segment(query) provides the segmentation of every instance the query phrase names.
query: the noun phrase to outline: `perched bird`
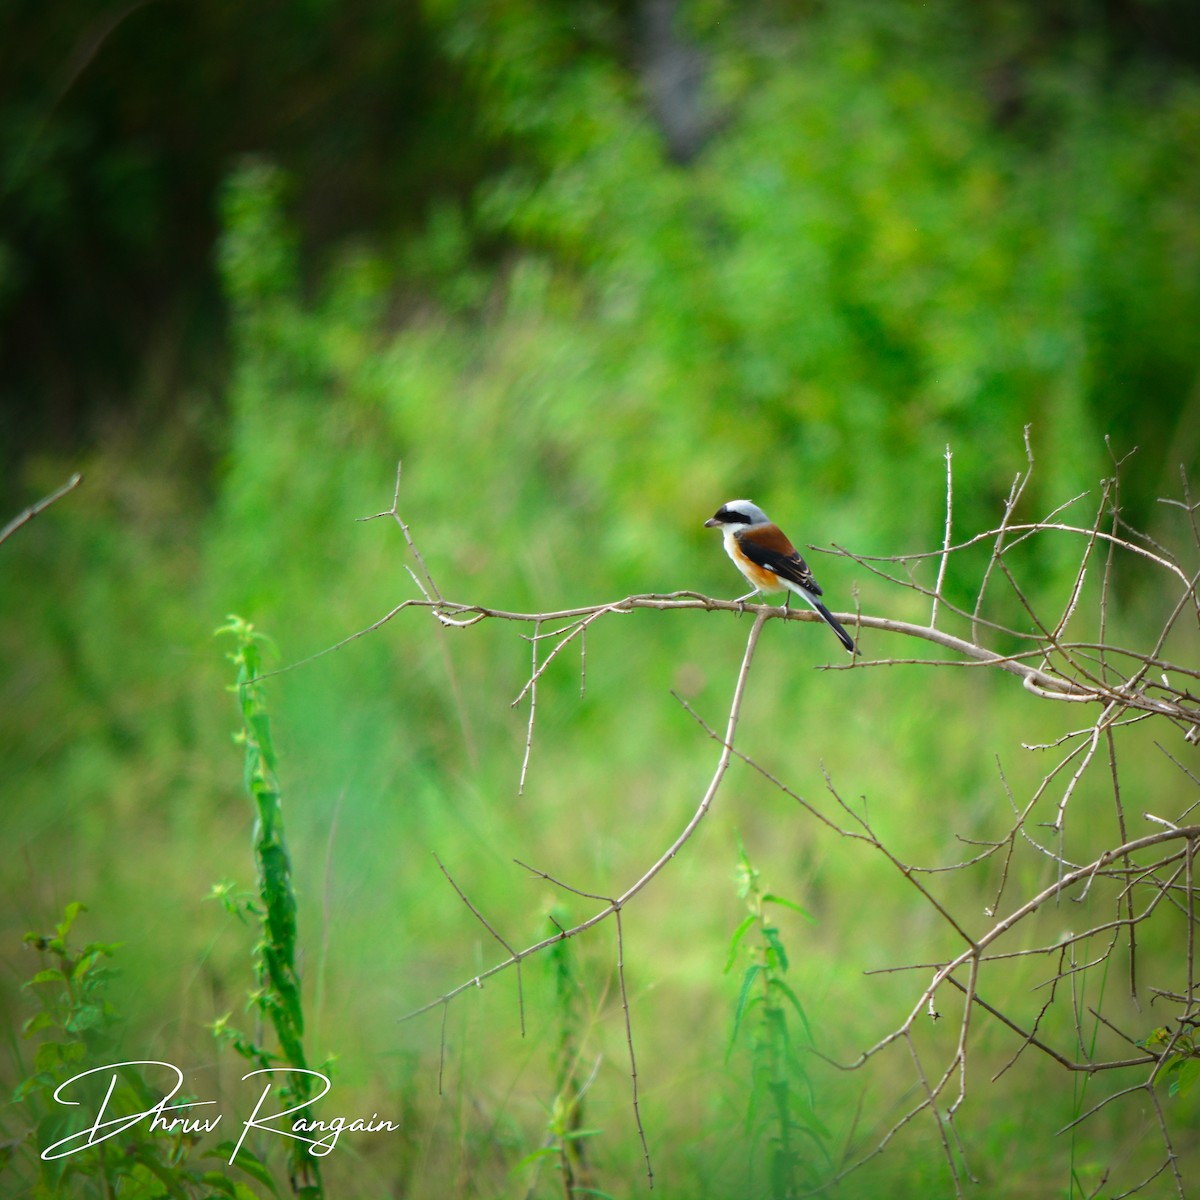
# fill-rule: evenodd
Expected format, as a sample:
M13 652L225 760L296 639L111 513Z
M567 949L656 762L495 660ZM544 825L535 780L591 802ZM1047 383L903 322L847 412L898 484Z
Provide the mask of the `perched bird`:
M754 590L738 600L743 601L758 593L774 592L785 589L803 598L833 630L847 651L855 653L855 642L819 599L823 593L804 560L778 526L772 523L763 511L749 500L739 499L726 502L704 525L721 529L726 552ZM785 604L790 602L790 593Z

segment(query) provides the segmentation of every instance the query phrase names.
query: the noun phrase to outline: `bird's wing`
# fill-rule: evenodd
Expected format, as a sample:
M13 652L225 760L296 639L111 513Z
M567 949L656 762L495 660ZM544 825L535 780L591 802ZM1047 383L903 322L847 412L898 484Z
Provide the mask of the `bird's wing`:
M803 588L814 596L821 596L822 592L805 561L778 527L772 525L748 530L735 536L737 543L747 558L760 567Z

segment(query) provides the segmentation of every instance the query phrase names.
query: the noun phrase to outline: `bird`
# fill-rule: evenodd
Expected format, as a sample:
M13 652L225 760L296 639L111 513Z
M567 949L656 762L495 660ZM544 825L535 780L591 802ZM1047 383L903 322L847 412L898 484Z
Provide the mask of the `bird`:
M853 639L819 599L823 593L807 564L780 528L771 522L763 510L748 499L728 500L704 525L721 529L725 551L754 590L737 601L743 602L756 594L786 590L789 594L784 605L790 604L790 594L794 593L806 601L832 629L848 652L854 655L856 648Z

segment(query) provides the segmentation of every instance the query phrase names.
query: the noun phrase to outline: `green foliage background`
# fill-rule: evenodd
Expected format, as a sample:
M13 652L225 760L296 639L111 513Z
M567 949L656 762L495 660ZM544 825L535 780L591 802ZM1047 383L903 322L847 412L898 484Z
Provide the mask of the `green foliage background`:
M104 940L124 941L130 1045L221 1078L204 1024L240 1002L248 973L244 933L203 896L217 879L250 875L250 814L241 793L226 666L211 631L234 610L273 634L287 663L329 646L414 593L398 529L355 519L388 507L397 459L405 461L399 508L448 597L532 611L685 587L730 596L737 581L700 524L727 497L752 495L803 541L885 555L939 544L946 446L954 448L957 529L970 534L997 522L1030 425L1039 463L1025 515L1037 516L1096 483L1135 444L1125 495L1133 524L1172 536L1158 505L1199 453L1200 92L1183 38L1175 59L1136 47L1100 18L1045 25L1019 4L687 5L681 28L705 54L710 140L687 165L672 161L645 104L629 7L524 3L297 9L282 40L210 5L211 28L185 30L154 4L98 39L94 65L70 74L93 26L44 23L29 56L66 64L58 95L31 69L10 76L4 106L0 308L7 326L5 492L14 511L80 466L86 484L2 547L3 1010L14 1027L22 1019L20 935L82 898ZM493 960L497 951L438 874L431 851L514 944L535 938L551 901L585 917L588 906L529 881L514 856L597 893L619 891L678 833L708 780L713 748L667 693L674 687L709 720L721 719L747 628L723 617L642 613L609 619L588 636L586 697L568 655L542 681L529 787L516 795L527 713L508 708L528 672L529 646L501 625L447 632L408 612L366 639L270 682L309 989L311 1057L339 1056L336 1091L364 1113L404 1113L403 1139L365 1139L327 1168L367 1194L523 1194L515 1162L540 1143L550 1100L551 979L528 964L530 1033L518 1038L513 979L498 982L449 1011L444 1094L437 1096L439 1023L394 1020ZM775 891L799 900L816 922L781 917L792 975L822 1050L850 1059L905 1008L904 978L862 979L863 968L919 957L930 927L881 866L813 828L746 772L734 777L700 835L625 917L647 1130L665 1195L745 1195L747 1065L723 1058L737 986L721 972L739 912L736 833ZM1008 819L994 754L1018 787L1045 769L1015 746L1055 737L1069 721L1000 680L921 671L815 673L837 649L815 626L769 626L748 699L745 748L807 795L821 793L823 766L913 858L930 862ZM1073 1114L1069 1082L1032 1073L980 1088L971 1164L995 1196L1069 1188L1066 1152L1048 1136ZM642 1185L606 933L577 946L591 1001L585 1054L604 1054L589 1108L601 1185L618 1195ZM845 1194L925 1195L946 1185L933 1136L912 1136ZM813 558L833 606L923 620L925 610L837 559ZM1135 570L1120 577L1117 627L1144 638L1174 602ZM1116 1150L1136 1176L1143 1130L1119 1130L1114 1115L1083 1129L1075 1166ZM841 1137L852 1125L862 1083L831 1074L816 1083L823 1119ZM1061 602L1074 557L1046 546L1026 564L1037 593ZM902 1062L867 1089L865 1126L885 1120L908 1081ZM212 97L190 155L163 151ZM170 121L150 125L155 95L191 90ZM980 1051L1001 1063L1011 1047L993 1030ZM868 654L904 653L872 635ZM267 40L275 73L254 71Z

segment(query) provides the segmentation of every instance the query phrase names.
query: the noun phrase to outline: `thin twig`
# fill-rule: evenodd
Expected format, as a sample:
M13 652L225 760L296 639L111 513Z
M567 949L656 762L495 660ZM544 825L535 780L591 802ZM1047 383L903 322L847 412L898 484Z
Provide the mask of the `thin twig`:
M511 956L510 961L516 968L521 1036L525 1037L525 1023L523 985L520 966L525 953L517 953L465 894L436 854L434 858L439 868L454 890L469 910L491 935ZM477 985L482 976L475 979Z
M640 1098L636 1058L625 972L624 943L621 910L619 906L614 909L617 944L617 969L629 1056L631 1079L632 1107L646 1167L648 1187L653 1189L654 1175L650 1153L640 1109Z
M540 621L535 627L535 632L532 640L532 662L530 682L527 689L530 697L530 707L525 746L518 786L518 797L523 796L532 747L537 705L537 680L540 674L538 666L538 638L540 627Z
M937 626L938 605L942 595L946 571L949 560L952 533L953 493L952 457L951 447L947 445L945 451L946 475L946 506L943 548L936 580L929 624L931 628Z
M15 532L77 487L82 481L83 477L81 473L76 472L61 486L50 494L24 510L6 524L0 532L0 543L4 542Z

